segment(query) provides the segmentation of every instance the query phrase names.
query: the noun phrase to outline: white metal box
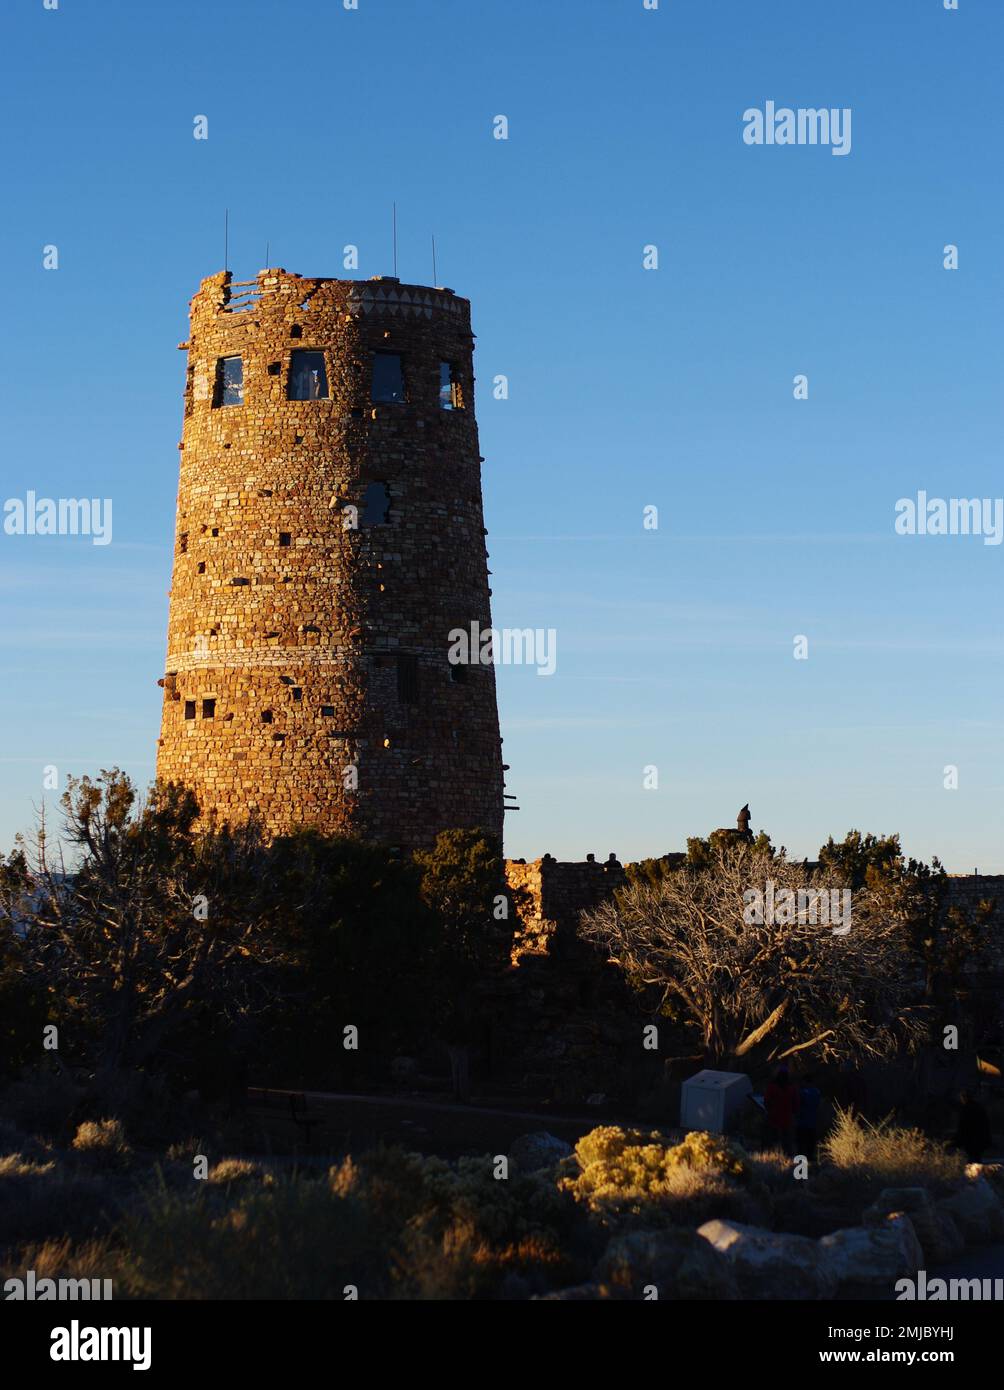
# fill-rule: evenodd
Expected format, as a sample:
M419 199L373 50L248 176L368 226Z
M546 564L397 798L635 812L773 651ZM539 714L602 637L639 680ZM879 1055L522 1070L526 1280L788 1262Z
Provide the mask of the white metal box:
M735 1115L745 1106L747 1098L752 1094L752 1084L746 1074L707 1070L703 1070L683 1083L681 1098L680 1125L687 1130L704 1130L712 1132L724 1132Z

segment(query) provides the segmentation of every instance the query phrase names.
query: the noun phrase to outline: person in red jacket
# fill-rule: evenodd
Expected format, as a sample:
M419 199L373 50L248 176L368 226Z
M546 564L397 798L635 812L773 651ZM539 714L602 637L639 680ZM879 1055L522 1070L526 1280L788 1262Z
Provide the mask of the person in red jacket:
M764 1099L770 1139L787 1154L793 1153L795 1121L799 1103L799 1090L791 1081L787 1068L781 1067L765 1090Z

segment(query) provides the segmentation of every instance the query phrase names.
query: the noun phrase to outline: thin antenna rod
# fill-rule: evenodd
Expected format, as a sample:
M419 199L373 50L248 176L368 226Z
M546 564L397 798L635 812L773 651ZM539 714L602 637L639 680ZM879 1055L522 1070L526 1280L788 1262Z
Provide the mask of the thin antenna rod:
M224 271L228 270L228 225L229 211L227 207L225 210L225 244L224 267Z
M438 284L436 266L436 246L435 237L433 233L432 238L432 254L433 284L434 288Z
M392 204L393 232L393 273L396 278L397 275L397 238L396 215L396 201Z

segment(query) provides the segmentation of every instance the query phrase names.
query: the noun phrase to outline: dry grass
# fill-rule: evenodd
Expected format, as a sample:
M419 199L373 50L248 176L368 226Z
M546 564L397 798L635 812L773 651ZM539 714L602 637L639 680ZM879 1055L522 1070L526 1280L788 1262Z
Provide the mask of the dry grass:
M97 1166L115 1168L126 1168L133 1160L133 1150L126 1137L125 1131L120 1121L116 1119L83 1122L77 1129L71 1145L72 1149Z
M932 1140L917 1129L895 1126L889 1117L871 1125L852 1111L837 1109L833 1127L820 1145L821 1156L844 1176L889 1187L924 1186L939 1191L948 1191L964 1177L965 1159L942 1143Z

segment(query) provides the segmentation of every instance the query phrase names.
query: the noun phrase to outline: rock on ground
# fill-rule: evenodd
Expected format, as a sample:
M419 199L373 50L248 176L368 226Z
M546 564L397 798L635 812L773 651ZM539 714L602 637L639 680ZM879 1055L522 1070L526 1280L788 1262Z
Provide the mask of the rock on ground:
M697 1233L681 1228L670 1228L665 1230L628 1232L612 1238L594 1271L593 1278L610 1287L617 1295L644 1298L647 1290L654 1287L658 1300L716 1299L737 1299L741 1294L728 1261Z
M977 1244L998 1241L1004 1238L1004 1208L989 1183L982 1176L969 1181L963 1189L940 1200L937 1204L938 1209L949 1214L955 1221L966 1241Z
M844 1228L820 1239L819 1246L824 1262L836 1284L838 1297L892 1297L896 1279L915 1276L924 1261L924 1255L910 1217L904 1214L890 1216L880 1225Z
M696 1233L728 1261L735 1274L742 1297L752 1299L825 1299L833 1296L835 1281L820 1253L819 1243L809 1237L770 1231L728 1220L715 1219L702 1225Z
M927 1267L957 1258L965 1249L965 1239L951 1214L935 1205L928 1190L922 1187L883 1189L874 1203L863 1213L863 1223L867 1226L882 1226L889 1217L903 1212L909 1216L922 1250Z
M573 1152L572 1146L565 1141L547 1132L542 1131L520 1136L513 1140L509 1150L510 1162L516 1171L525 1173L551 1166Z

